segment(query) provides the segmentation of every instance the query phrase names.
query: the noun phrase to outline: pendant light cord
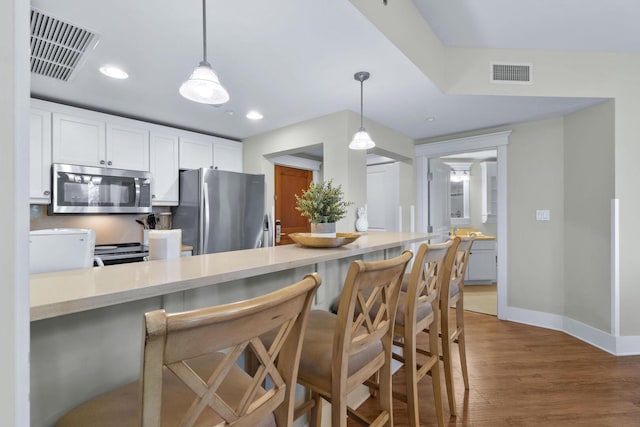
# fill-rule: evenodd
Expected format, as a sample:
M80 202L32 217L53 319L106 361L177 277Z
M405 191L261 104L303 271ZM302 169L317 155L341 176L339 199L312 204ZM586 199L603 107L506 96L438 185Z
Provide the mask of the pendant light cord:
M207 49L206 28L206 0L203 0L203 8L202 6L203 12L203 61L204 63L208 63L207 58Z
M361 124L360 128L363 128L363 80L360 80L361 86Z

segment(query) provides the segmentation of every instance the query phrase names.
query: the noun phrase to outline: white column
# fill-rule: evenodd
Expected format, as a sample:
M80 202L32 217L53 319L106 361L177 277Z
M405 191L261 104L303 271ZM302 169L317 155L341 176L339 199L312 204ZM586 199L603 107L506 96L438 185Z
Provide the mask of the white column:
M29 151L29 88L30 84L29 59L29 2L20 0L7 0L0 3L0 81L0 145L2 152L0 159L0 180L3 184L0 194L0 221L3 225L3 237L0 241L0 269L2 273L0 307L0 324L3 348L0 352L0 376L2 383L0 390L0 416L3 426L30 426L29 409L29 309L28 242L29 220L28 191Z
M416 206L412 205L410 207L410 230L411 232L415 232L416 231L415 216L415 207Z

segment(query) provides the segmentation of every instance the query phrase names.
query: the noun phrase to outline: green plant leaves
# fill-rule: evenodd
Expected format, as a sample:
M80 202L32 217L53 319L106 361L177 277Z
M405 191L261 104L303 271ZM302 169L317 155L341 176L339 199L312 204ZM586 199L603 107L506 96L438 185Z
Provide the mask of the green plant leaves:
M326 223L335 222L345 217L347 212L347 207L354 203L343 201L344 195L340 186L334 187L331 179L322 183L311 183L309 188L303 191L302 197L295 195L296 201L296 209L312 223Z

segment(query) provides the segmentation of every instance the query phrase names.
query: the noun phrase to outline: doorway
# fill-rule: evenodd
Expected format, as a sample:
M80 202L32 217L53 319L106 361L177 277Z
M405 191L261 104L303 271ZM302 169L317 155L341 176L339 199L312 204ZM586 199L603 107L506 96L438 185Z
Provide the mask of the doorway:
M497 231L496 226L497 212L495 211L496 185L495 166L497 154L496 150L473 151L429 159L429 224L434 233L440 235L442 240L448 239L451 234L466 236L472 233L478 236L471 249L465 277L465 310L496 316L497 310L497 267L496 244Z
M380 231L394 231L398 230L398 207L400 203L399 198L399 166L397 161L382 163L368 164L367 169L367 209L368 229Z
M295 195L301 196L303 191L308 188L313 180L313 171L285 166L279 165L275 165L275 220L280 221L281 231L280 238L276 238L275 245L285 245L294 243L288 234L302 232L310 232L310 225L306 217L301 216L299 212L295 209L296 203Z
M497 317L503 319L508 317L507 298L508 289L507 276L508 255L507 244L508 240L507 231L507 148L511 131L495 133L455 139L425 144L416 146L417 205L417 230L421 232L428 232L429 222L428 216L429 212L429 163L431 159L485 150L496 150L496 193L497 197L496 206L496 238L495 244L497 256Z

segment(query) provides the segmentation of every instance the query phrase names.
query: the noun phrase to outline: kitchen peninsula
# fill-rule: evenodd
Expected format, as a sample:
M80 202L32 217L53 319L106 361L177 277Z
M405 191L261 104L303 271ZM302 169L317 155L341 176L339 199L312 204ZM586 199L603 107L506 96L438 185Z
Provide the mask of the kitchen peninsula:
M349 265L355 259L376 260L394 257L413 244L425 241L431 236L419 233L371 232L363 235L353 243L339 248L309 248L292 245L221 253L62 272L31 275L31 425L35 427L51 426L61 414L80 403L105 391L135 379L139 373L143 313L160 308L172 312L247 299L267 293L300 280L305 274L315 271L319 272L323 281L318 291L314 308L327 308L340 291Z

